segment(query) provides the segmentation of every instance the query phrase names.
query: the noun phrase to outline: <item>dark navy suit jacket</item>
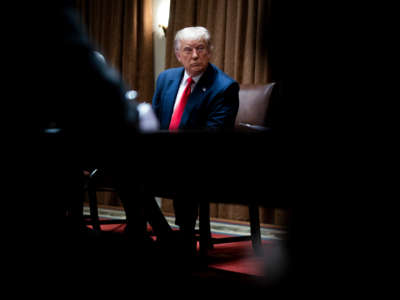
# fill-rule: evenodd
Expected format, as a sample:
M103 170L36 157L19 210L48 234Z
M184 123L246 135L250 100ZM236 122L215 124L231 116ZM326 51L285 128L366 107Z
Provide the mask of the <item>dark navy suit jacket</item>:
M179 129L232 129L238 111L239 103L238 93L239 91L239 84L213 64L209 64L206 70L190 95L182 117ZM176 97L181 80L184 74L184 67L173 68L163 71L159 76L157 80L156 87L152 102L153 108L160 122L160 129L168 129L171 118Z

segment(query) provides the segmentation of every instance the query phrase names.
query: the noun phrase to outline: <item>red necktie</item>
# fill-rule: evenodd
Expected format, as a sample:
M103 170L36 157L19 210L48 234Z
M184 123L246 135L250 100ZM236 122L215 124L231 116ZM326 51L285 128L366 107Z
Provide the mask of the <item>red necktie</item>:
M184 110L186 104L188 99L191 92L191 86L193 82L192 76L187 79L187 84L181 97L180 101L174 111L172 115L171 121L169 126L169 130L176 130L180 127L179 126Z

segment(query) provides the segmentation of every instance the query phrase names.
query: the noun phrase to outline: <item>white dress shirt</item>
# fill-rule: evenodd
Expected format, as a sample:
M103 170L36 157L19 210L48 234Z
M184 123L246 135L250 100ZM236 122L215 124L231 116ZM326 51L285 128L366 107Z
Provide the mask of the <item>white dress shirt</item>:
M185 88L186 87L188 78L190 77L188 73L185 70L185 73L181 81L178 91L177 96L175 100L174 109L175 110L181 98ZM191 86L191 90L193 91L193 90L203 74L202 72L201 74L191 78L194 80Z

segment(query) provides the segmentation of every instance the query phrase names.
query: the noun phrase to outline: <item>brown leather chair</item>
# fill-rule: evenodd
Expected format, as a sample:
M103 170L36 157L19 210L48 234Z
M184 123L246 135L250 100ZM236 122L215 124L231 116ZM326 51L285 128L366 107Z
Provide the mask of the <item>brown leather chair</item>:
M235 130L240 131L251 131L256 132L269 130L272 122L271 107L271 100L276 83L272 82L264 85L241 84L239 94L239 108L235 123ZM200 252L206 256L208 249L212 249L214 244L235 242L247 240L251 240L254 249L256 253L260 253L261 237L259 215L259 206L254 202L250 201L247 203L249 210L250 228L251 234L247 236L216 238L211 237L210 222L210 206L209 202L205 201L200 203L199 218L199 234L197 237L200 242Z
M248 128L251 130L265 130L270 124L270 115L269 106L272 94L273 89L276 83L272 82L265 85L259 85L243 84L240 86L239 97L239 110L235 122L235 128L239 130L244 128Z

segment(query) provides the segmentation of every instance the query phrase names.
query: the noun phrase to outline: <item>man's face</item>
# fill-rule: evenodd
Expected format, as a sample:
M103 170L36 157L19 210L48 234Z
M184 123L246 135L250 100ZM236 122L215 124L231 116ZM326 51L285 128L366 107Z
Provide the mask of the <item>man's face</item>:
M180 43L180 48L176 51L176 55L178 60L184 67L190 76L196 76L200 74L205 71L208 65L211 55L207 46L206 42L202 40L191 41L182 40Z

